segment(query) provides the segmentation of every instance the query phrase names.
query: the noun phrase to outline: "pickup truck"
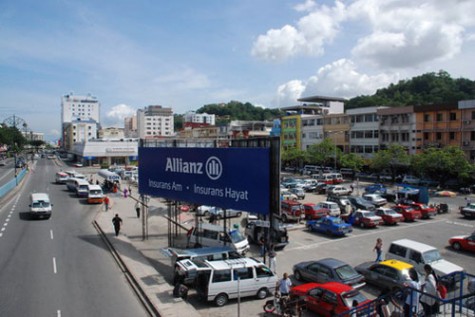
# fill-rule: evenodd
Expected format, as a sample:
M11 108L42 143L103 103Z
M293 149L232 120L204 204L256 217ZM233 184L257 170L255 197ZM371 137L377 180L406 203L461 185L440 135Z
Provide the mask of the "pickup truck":
M466 218L475 218L475 203L470 203L465 206L460 207L460 213Z

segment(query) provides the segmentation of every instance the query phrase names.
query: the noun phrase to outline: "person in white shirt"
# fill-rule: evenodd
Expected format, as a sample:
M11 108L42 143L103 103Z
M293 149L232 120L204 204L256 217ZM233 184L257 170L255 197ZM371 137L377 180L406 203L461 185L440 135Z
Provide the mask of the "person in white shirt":
M292 285L291 279L289 278L287 273L285 273L284 272L283 277L278 283L278 288L281 296L288 296L290 292Z
M407 283L406 287L408 287L412 289L409 294L407 294L403 308L404 312L404 317L411 317L416 315L419 301L419 294L420 286L418 274L414 268L410 268L409 274L411 281Z

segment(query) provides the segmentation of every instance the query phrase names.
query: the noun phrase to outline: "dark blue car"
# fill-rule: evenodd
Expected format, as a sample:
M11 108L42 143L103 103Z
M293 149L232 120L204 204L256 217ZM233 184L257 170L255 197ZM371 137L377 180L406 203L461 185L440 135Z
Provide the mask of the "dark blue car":
M375 193L386 194L387 190L386 186L383 184L375 183L377 184L373 184L366 187L365 190L366 193Z
M317 220L311 220L307 221L306 226L309 230L322 233L338 236L343 236L348 233L352 232L353 229L351 225L343 221L341 218L337 217L328 216Z

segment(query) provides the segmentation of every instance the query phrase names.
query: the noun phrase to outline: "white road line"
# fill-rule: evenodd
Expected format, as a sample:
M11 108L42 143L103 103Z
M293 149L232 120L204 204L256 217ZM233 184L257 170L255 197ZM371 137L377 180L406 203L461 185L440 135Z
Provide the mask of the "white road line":
M6 227L5 229L5 224L3 228L2 226L2 229L0 229L2 232L5 231Z
M451 224L467 227L473 228L474 227L475 227L474 225L463 223L455 221L446 221L446 223Z
M59 310L57 310L57 317L61 317L61 311Z
M57 274L57 269L56 260L54 256L53 259L53 268L54 274Z
M7 223L11 220L10 219L8 216L5 220L6 224Z
M0 237L4 236L3 235L3 233L0 233Z
M53 234L53 230L50 230L50 237L52 241L54 238Z

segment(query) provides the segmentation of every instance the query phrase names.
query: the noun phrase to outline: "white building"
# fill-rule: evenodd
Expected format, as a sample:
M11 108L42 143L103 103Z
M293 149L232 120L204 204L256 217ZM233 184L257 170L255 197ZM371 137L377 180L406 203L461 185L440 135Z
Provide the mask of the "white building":
M63 96L61 100L61 112L62 134L62 147L68 151L72 150L74 143L87 141L91 139L96 139L100 122L100 104L96 97L90 95L84 96L69 94Z
M215 115L213 114L201 113L197 113L193 111L190 111L184 115L184 123L204 124L207 125L215 125Z
M370 159L379 149L379 117L377 113L378 109L385 109L389 107L364 107L366 108L349 109L345 112L350 118L350 130L349 135L350 153L354 153Z
M151 138L169 137L174 136L174 121L173 112L171 108L163 108L162 106L154 105L143 108L137 111L137 125L138 137L142 139Z
M320 114L318 115L301 115L301 132L302 136L301 147L302 150L306 150L310 146L314 144L318 144L322 142L324 138L324 116Z
M115 164L120 165L128 165L132 162L137 160L138 156L138 139L122 139L120 140L92 140L87 142L75 143L71 151L71 153L75 155L75 160L84 164L85 166L100 165L110 166Z
M136 138L138 137L137 122L137 116L135 115L133 116L124 118L124 134L126 138Z

